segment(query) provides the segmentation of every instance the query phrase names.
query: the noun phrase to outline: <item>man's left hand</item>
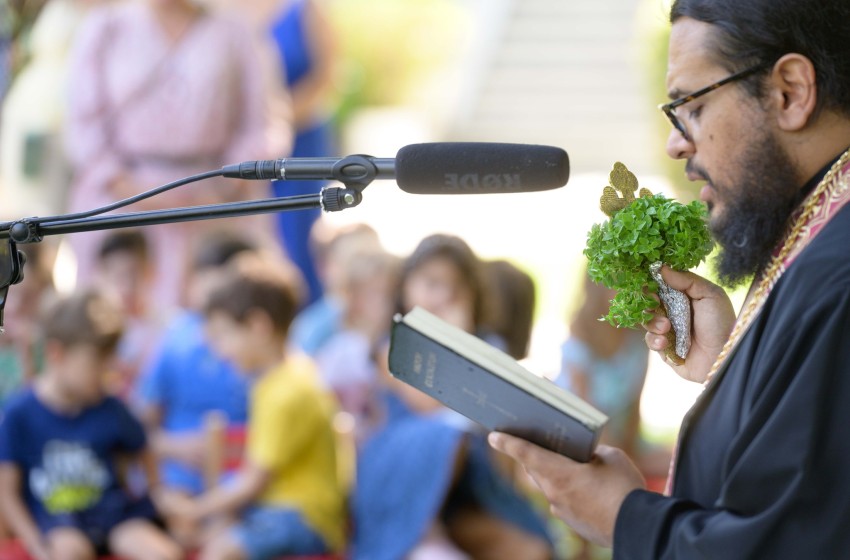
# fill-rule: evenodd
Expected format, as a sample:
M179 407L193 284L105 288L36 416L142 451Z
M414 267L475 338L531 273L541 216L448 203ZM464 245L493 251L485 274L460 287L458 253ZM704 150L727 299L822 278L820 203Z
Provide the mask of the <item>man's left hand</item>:
M580 463L516 437L494 432L490 434L489 441L494 448L512 457L522 465L549 501L551 512L570 526L586 539L603 546L612 546L616 518L624 499L632 490L645 487L645 482L642 475L623 451L607 446L599 445L590 463Z

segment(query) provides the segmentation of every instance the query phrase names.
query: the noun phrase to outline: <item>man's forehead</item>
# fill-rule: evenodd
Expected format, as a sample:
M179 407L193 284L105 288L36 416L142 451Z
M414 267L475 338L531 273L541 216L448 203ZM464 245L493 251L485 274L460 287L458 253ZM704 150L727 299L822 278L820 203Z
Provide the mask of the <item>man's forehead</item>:
M679 19L672 25L669 44L667 79L666 83L669 97L674 99L687 95L713 81L719 75L723 73L713 56L713 40L715 31L712 25L689 18L684 17Z

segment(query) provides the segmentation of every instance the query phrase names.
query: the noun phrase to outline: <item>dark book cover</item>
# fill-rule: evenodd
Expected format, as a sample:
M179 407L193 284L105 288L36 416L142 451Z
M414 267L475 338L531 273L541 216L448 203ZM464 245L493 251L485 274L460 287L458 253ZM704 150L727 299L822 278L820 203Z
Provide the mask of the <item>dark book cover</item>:
M589 417L580 411L568 411L531 393L532 386L523 387L509 380L503 372L498 374L493 371L502 369L483 359L478 359L475 349L467 349L462 340L455 339L447 346L445 336L452 336L452 330L444 331L442 342L424 333L423 325L412 326L398 317L392 329L389 359L389 370L394 377L422 391L454 410L492 431L500 431L517 436L578 461L586 462L591 458L606 418L597 411L595 416ZM553 383L543 380L555 392L564 391ZM493 353L500 351L488 346Z

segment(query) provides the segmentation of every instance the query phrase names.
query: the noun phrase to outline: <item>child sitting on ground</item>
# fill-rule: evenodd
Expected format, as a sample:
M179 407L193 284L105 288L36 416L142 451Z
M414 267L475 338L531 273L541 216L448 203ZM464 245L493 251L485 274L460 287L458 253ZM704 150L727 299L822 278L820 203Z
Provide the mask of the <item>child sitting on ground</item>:
M113 378L109 384L110 392L126 401L131 394L142 367L149 358L155 342L164 326L164 317L159 316L156 303L148 300L154 272L147 239L141 230L119 229L108 233L99 248L95 284L104 295L112 297L124 315L125 324L124 333L117 347L117 360Z
M148 465L144 429L120 401L104 393L104 381L114 359L116 346L122 334L123 317L110 300L93 292L86 292L58 301L47 313L42 323L46 367L32 388L9 401L0 428L0 509L31 556L37 559L94 559L97 554L109 552L130 560L179 559L183 552L152 521L157 514L149 497L132 497L121 483L119 459L134 459Z
M250 397L247 441L243 465L230 481L194 499L172 499L168 510L190 522L240 514L241 520L228 531L217 531L201 550L200 559L237 558L268 558L284 554L321 554L342 549L344 536L344 498L336 464L336 438L332 423L335 408L332 396L323 389L314 365L307 357L286 351L288 329L298 308L300 280L294 268L247 254L233 262L232 274L218 285L207 302L208 331L213 348L254 379Z
M159 473L164 487L181 491L188 495L198 494L204 489L203 466L206 456L203 430L205 417L213 410L222 413L229 424L243 425L247 419L248 383L232 364L214 354L205 335L203 309L211 292L225 273L227 263L237 256L257 250L255 246L242 236L226 232L209 233L199 240L187 277L187 308L173 318L158 342L152 358L143 369L134 399L137 412L147 427L153 450L160 460ZM186 538L182 530L172 525L169 529L180 538Z

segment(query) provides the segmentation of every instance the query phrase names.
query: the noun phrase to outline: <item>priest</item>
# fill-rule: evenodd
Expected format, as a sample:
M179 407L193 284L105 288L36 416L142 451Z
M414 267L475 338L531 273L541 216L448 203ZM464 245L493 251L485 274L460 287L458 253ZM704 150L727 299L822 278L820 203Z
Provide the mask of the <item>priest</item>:
M552 511L588 539L613 547L614 558L772 558L845 558L850 552L850 369L850 62L850 4L845 0L676 0L672 5L667 84L670 102L661 107L673 126L666 148L672 158L685 160L689 180L704 182L699 197L708 205L710 228L722 251L717 260L718 278L728 286L750 282L750 291L737 318L723 289L694 274L662 270L666 283L691 297L693 316L692 348L684 364L670 366L684 378L705 384L704 391L683 421L666 494L648 492L638 471L621 451L601 445L591 463L580 464L504 434L491 434L490 444L520 461L550 500ZM670 322L658 316L646 326L648 347L663 352Z

